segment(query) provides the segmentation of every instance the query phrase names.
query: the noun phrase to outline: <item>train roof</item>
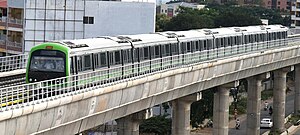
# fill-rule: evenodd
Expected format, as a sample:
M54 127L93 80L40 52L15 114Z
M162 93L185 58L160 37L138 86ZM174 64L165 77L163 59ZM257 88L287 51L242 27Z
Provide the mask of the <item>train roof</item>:
M268 32L269 31L274 31L272 32L277 31L282 31L282 30L286 31L289 29L287 27L280 25L268 25L266 26L265 26Z
M204 31L196 30L190 30L188 31L172 31L162 32L162 34L167 35L175 35L179 40L179 41L183 42L185 41L189 41L197 39L207 39L212 38L214 37L210 34L206 34Z
M168 37L159 33L152 33L150 34L146 34L130 35L121 35L122 37L126 37L127 39L131 41L134 47L140 47L148 45L156 45L161 44L176 43L178 42L176 38L174 37Z
M216 37L226 37L235 35L239 35L242 33L235 31L233 28L232 30L229 26L229 28L220 28L208 29L204 29L204 31L209 31Z
M234 27L221 28L205 29L201 29L185 31L170 31L155 33L147 34L127 35L123 35L112 37L109 36L85 39L66 40L58 41L61 44L71 48L71 54L82 54L96 52L116 50L124 49L128 49L132 47L132 45L135 47L141 47L147 45L153 45L173 43L177 43L177 37L180 42L189 41L195 39L199 40L203 39L207 39L215 37L226 37L236 35L251 33L264 33L268 31L271 32L282 31L286 31L289 29L281 25L262 25L260 26Z
M85 53L98 52L112 50L117 50L121 48L123 49L130 48L131 48L131 44L128 42L119 42L117 41L122 41L113 38L107 37L100 37L98 38L81 39L71 40L65 40L59 41L59 42L68 47L71 48L71 54L81 54Z

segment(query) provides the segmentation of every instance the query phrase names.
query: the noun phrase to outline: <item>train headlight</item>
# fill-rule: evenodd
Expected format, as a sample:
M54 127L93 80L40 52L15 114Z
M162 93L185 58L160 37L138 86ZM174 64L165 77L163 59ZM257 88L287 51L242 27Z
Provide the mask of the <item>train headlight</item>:
M32 79L32 78L30 78L29 80L31 83Z
M38 79L34 79L35 83L37 80Z

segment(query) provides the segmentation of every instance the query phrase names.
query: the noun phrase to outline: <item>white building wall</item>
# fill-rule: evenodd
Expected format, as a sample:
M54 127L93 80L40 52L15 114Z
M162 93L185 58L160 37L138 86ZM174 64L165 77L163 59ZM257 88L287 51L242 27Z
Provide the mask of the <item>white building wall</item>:
M19 8L24 8L24 4L25 0L7 0L7 3L8 7Z
M27 0L25 7L25 15L24 19L25 21L24 34L25 52L29 51L34 45L49 41L55 40L68 39L83 38L83 26L84 6L84 2L81 0L66 0Z
M101 36L109 36L125 34L137 34L154 32L155 28L155 3L131 2L98 1L80 0L26 0L24 13L25 11L24 22L24 36L25 52L27 52L35 45L49 41L67 39L76 39ZM94 16L94 24L83 24L83 16Z
M155 3L130 2L120 2L98 1L86 1L86 16L94 17L94 24L85 24L85 37L105 36L109 35L111 36L116 35L129 34L133 34L150 33L155 31Z

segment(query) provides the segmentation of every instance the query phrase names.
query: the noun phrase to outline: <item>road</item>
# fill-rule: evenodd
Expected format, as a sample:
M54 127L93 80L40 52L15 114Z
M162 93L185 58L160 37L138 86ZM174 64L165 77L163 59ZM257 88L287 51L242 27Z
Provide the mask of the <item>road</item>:
M294 107L294 94L289 94L286 98L286 110L285 114L286 116L292 113L294 108L293 105ZM246 119L243 121L241 121L241 125L239 130L237 130L234 128L230 128L229 130L229 134L232 135L238 135L245 134L246 132ZM270 117L270 114L269 116L268 111L264 111L262 108L261 113L261 119L266 117ZM263 133L270 129L261 129L260 132L261 135ZM272 103L268 104L272 106ZM274 110L273 111L274 113Z

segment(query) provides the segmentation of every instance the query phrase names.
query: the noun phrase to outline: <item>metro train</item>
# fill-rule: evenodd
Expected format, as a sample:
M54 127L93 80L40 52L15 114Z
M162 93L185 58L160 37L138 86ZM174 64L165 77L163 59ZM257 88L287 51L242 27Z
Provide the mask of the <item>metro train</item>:
M139 63L146 63L151 66L137 69L133 66L120 74L114 76L129 76L133 74L137 74L144 72L154 71L160 68L162 65L150 63L156 59L160 59L166 57L181 56L180 61L169 61L183 64L202 61L218 57L226 56L234 54L264 49L271 47L278 46L287 45L287 32L288 28L280 25L269 25L267 26L257 26L235 27L208 29L200 29L184 31L171 31L147 34L129 35L125 35L113 37L100 37L87 39L65 40L49 42L34 46L29 53L29 57L26 72L26 82L31 83L56 78L79 74L94 71L129 65L139 65ZM200 57L186 58L187 54L201 54ZM104 78L112 77L108 74Z

